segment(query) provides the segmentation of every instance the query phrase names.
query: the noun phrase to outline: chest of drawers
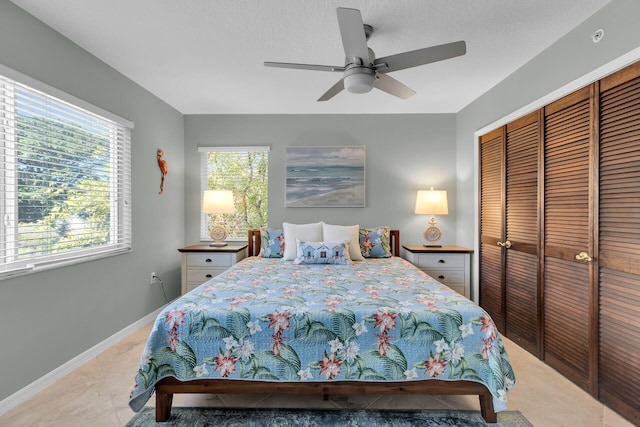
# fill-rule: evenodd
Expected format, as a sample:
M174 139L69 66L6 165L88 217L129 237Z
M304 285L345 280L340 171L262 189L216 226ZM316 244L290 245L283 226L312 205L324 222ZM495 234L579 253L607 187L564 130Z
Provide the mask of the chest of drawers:
M196 245L186 246L178 249L182 256L181 267L181 294L186 293L208 280L223 272L233 265L245 258L247 245L245 244L232 244L222 247L212 247L203 243L202 245Z
M405 251L405 258L410 262L436 280L444 284L470 299L470 257L473 250L458 246L450 245L444 245L441 247L428 247L417 245L402 245Z

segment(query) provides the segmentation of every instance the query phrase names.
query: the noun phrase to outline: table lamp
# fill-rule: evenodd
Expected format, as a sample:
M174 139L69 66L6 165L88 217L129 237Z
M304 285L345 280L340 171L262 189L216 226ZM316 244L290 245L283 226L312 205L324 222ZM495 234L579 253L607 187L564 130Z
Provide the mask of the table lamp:
M433 186L430 190L421 190L417 192L417 195L415 209L415 214L423 214L432 215L429 222L423 233L423 237L429 243L423 245L427 247L441 247L441 245L435 243L442 238L442 233L436 225L436 221L434 215L444 215L448 214L447 194L445 190L433 190Z
M203 214L215 214L219 215L224 214L233 214L235 211L232 191L224 190L205 190L203 198L202 211ZM215 247L222 247L228 245L224 241L227 236L227 232L219 217L218 216L218 221L210 227L209 232L213 242L210 246Z

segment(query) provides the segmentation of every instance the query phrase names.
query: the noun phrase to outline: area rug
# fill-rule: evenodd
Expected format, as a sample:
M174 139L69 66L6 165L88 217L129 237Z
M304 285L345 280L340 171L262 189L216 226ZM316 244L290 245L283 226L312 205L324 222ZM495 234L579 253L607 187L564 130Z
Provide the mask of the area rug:
M519 411L508 411L498 412L498 424L489 424L484 421L479 411L435 410L400 410L346 409L331 410L319 409L268 409L246 408L192 408L176 407L172 409L172 415L169 421L161 423L155 423L155 407L145 407L124 427L148 427L152 426L181 427L328 427L426 427L454 426L475 427L495 426L504 427L533 427Z

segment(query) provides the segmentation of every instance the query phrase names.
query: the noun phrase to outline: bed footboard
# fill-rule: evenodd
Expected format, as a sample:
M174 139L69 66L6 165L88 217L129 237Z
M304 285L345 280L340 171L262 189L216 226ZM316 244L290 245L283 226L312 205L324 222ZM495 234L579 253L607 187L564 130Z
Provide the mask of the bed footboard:
M156 385L156 422L166 422L170 417L173 394L178 393L233 394L304 394L324 396L346 394L416 394L439 395L479 395L481 414L487 423L497 423L497 415L494 410L492 396L488 389L483 384L467 381L447 381L435 380L404 382L369 383L346 381L333 383L321 382L283 383L252 381L218 380L198 380L183 382L171 377L160 380Z

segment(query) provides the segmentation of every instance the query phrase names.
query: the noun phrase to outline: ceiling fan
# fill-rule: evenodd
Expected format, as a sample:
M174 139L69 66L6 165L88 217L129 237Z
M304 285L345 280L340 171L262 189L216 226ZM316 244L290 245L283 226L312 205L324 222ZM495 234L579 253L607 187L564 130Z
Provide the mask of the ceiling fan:
M387 73L440 61L466 54L466 45L464 41L454 42L392 55L381 58L375 58L375 54L367 45L367 40L373 31L372 27L363 23L360 11L356 9L346 8L337 8L338 22L346 57L344 66L335 66L274 62L264 62L264 66L273 67L322 71L343 72L343 77L317 100L327 101L345 89L352 93L365 93L371 91L373 87L405 100L414 95L415 91L388 75Z

